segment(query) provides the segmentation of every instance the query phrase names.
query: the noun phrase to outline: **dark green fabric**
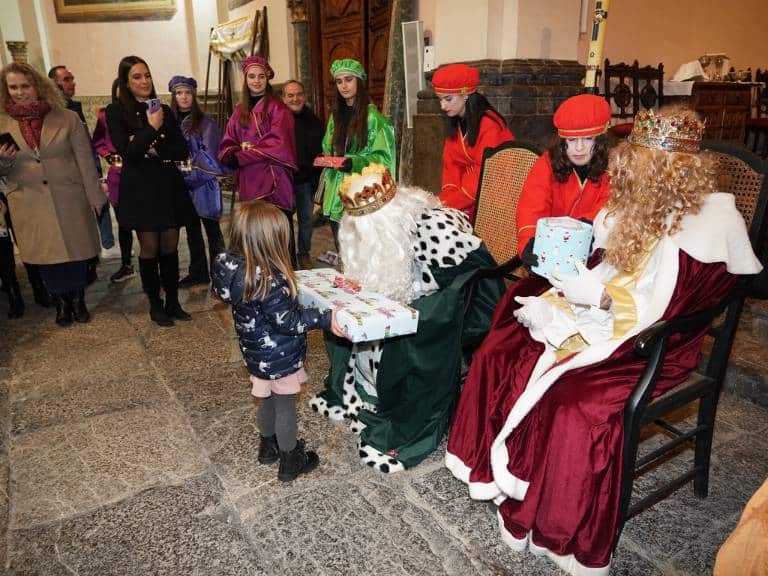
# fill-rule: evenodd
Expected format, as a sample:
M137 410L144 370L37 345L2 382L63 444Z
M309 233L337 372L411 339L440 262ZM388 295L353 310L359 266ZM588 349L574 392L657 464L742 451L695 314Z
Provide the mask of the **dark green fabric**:
M468 316L464 319L464 299L476 271L496 265L485 246L481 246L456 267L431 270L441 288L438 292L415 300L411 305L420 312L417 334L385 340L376 383L378 395L377 414L362 410L358 418L367 426L362 433L362 441L383 453L390 453L408 468L417 464L436 448L447 430L458 395L462 344L470 338L475 340L487 332L495 306L504 291L502 280L480 280ZM331 370L322 396L332 405L342 405L342 389L351 351L351 345L343 340L327 338L326 345L331 363Z

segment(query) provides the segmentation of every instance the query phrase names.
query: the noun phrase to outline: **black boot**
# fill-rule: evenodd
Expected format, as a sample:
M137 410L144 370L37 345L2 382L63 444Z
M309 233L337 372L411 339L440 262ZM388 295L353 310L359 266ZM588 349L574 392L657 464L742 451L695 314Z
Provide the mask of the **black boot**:
M73 320L73 312L71 296L67 295L60 296L55 296L53 299L56 309L56 316L55 321L60 327L69 326Z
M87 323L90 319L90 314L86 307L84 290L82 289L75 293L73 312L74 320L79 323Z
M142 284L144 291L147 295L150 303L150 318L158 325L167 327L175 325L173 321L165 312L162 299L160 297L160 278L158 272L158 258L139 258L139 267Z
M23 316L25 309L25 305L17 281L14 280L9 282L7 287L8 289L9 309L7 314L9 319L19 318Z
M178 287L179 281L178 258L178 253L175 252L167 254L161 254L159 258L160 266L160 274L165 295L165 313L170 317L176 320L188 321L192 318L187 312L183 310L178 300Z
M258 452L258 462L261 464L268 465L277 462L279 458L279 452L276 435L274 435L267 437L260 435L260 444Z
M287 482L295 480L299 475L308 473L315 469L319 463L319 456L313 451L305 451L304 440L299 440L294 449L289 452L281 451L279 456L280 462L278 472L278 478L280 481Z
M33 291L33 300L40 306L46 308L50 307L52 303L52 298L45 286L40 275L38 266L32 264L24 263L26 269L29 282Z

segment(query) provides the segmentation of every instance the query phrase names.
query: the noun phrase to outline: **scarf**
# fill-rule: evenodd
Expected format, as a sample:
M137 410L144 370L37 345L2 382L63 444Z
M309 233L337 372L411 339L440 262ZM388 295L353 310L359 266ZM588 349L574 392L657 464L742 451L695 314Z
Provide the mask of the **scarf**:
M31 149L36 150L39 146L43 122L43 118L51 110L51 106L45 101L38 100L21 104L9 101L5 105L5 109L9 116L17 121L25 141Z

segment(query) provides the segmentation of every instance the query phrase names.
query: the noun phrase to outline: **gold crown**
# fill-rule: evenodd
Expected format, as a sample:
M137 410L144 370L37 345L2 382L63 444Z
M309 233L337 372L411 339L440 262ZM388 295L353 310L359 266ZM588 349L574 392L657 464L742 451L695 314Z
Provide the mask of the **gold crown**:
M364 168L360 174L352 174L345 177L339 189L339 194L346 212L352 216L362 216L375 212L392 200L396 194L397 188L388 169L383 164L370 164Z
M665 115L657 115L651 110L643 110L636 115L632 132L628 139L630 143L650 148L673 152L684 152L695 153L699 151L705 128L705 123L697 119L692 113L684 111L678 111Z

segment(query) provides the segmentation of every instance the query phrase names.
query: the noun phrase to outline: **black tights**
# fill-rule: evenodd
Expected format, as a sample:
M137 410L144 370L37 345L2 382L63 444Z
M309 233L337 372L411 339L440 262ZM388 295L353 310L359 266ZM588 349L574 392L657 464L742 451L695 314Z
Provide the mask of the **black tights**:
M178 243L179 235L178 229L173 228L170 228L159 231L137 231L137 234L140 246L140 253L139 257L143 259L150 259L157 258L162 254L171 254L176 252Z

